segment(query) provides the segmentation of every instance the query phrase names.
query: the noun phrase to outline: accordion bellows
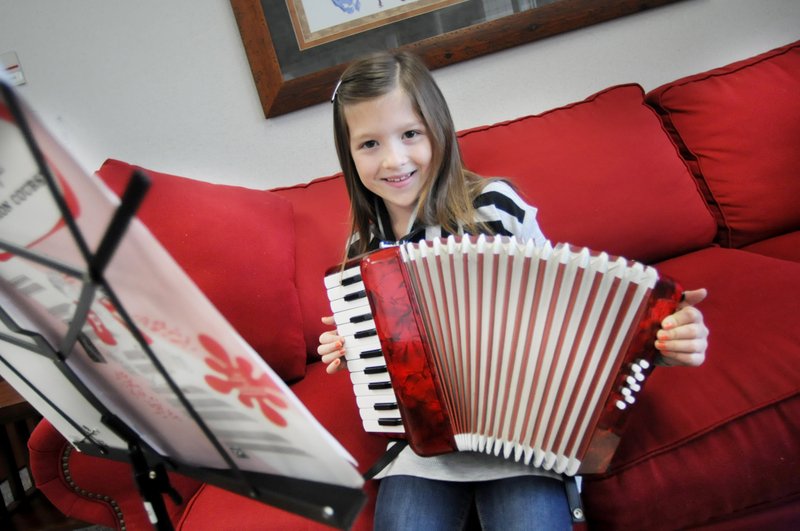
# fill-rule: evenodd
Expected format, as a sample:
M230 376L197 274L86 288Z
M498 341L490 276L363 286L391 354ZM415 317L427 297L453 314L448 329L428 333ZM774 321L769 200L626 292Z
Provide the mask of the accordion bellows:
M380 250L328 273L326 280L339 334L346 338L348 365L365 429L405 436L416 454L433 455L454 451L474 451L493 454L559 473L591 473L605 471L617 445L627 412L653 366L655 333L661 320L675 310L679 291L673 282L660 278L653 267L563 244L540 246L507 238L479 236L428 241Z

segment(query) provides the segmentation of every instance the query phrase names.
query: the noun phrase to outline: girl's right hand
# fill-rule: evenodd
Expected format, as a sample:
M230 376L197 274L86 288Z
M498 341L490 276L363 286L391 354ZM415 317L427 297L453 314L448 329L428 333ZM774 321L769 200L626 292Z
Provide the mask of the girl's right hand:
M320 344L317 349L323 363L327 364L326 373L333 374L346 367L346 363L344 357L345 351L343 343L344 339L336 333L336 330L327 331L320 335L319 340ZM334 326L334 316L326 316L321 319L324 324Z

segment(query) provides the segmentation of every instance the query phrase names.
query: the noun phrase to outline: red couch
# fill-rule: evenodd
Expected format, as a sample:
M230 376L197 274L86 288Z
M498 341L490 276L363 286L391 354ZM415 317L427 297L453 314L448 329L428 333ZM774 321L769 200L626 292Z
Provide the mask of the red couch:
M707 287L710 294L702 306L711 335L707 361L701 368L657 369L629 420L628 430L607 474L585 479L583 497L591 529L778 529L798 526L800 515L800 263L800 41L744 61L670 83L646 94L638 84L611 87L582 101L552 111L462 132L460 138L467 165L481 174L509 177L539 210L542 229L553 240L589 246L653 264L688 287ZM322 285L323 270L339 261L347 228L347 201L341 175L326 177L302 185L265 191L206 183L150 171L155 185L141 212L142 219L241 334L284 377L317 418L358 458L363 472L382 452L385 440L362 432L347 375L328 376L315 354L322 316L329 313ZM35 431L29 443L35 483L66 515L123 530L150 528L126 465L77 453L44 420ZM308 520L175 474L172 483L185 498L181 505L168 504L177 529L305 529L322 527ZM133 167L111 159L98 172L113 189L120 191ZM370 499L353 528L370 529L376 486L370 481L365 489Z

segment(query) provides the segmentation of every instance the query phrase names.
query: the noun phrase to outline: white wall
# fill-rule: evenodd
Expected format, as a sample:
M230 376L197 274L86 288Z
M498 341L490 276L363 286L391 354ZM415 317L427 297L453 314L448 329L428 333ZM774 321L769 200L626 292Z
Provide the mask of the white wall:
M86 168L94 171L108 156L159 170L211 181L266 188L303 182L338 170L330 132L330 105L322 104L275 119L264 119L231 9L227 0L139 0L133 3L120 0L0 0L0 52L17 51L28 82L18 89ZM438 70L434 73L450 103L459 129L539 112L583 98L613 83L639 82L648 90L675 78L725 64L800 39L800 0L686 0L677 3Z

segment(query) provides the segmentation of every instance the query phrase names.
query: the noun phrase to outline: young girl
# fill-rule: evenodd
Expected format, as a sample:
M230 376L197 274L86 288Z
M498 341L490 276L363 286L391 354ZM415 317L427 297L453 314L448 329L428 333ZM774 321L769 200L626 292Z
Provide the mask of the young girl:
M482 178L464 169L449 108L426 66L412 54L402 53L376 53L353 63L345 70L333 95L335 144L352 206L352 236L348 244L348 255L355 256L378 248L381 242L416 241L456 234L489 234L515 236L541 243L546 240L535 219L537 209L525 203L510 185L503 180ZM519 463L479 453L459 452L423 459L406 447L382 474L375 516L375 529L462 529L474 504L482 526L487 529L570 529L571 525L565 490L558 475ZM655 343L667 365L699 365L704 362L708 332L700 312L692 306L705 298L705 290L687 291L681 308L663 321ZM334 330L320 335L319 355L331 374L343 368L344 341ZM333 325L333 317L323 317L324 324Z

